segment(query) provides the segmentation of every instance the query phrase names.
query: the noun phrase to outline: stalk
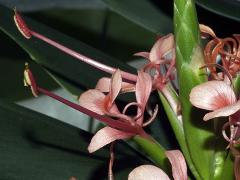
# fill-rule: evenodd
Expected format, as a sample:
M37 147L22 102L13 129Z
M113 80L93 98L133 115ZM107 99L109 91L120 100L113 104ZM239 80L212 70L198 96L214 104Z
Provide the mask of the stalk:
M204 114L202 111L192 106L189 100L189 95L192 88L197 85L207 81L206 73L200 67L204 65L203 54L200 44L199 28L195 6L194 1L192 0L174 0L174 26L176 45L176 62L178 75L179 91L179 96L181 104L182 113L183 119L183 128L189 154L192 161L199 176L198 178L194 173L196 179L201 179L206 180L211 179L211 175L213 170L214 144L215 142L212 137L214 137L213 128L213 122L203 122L202 118Z

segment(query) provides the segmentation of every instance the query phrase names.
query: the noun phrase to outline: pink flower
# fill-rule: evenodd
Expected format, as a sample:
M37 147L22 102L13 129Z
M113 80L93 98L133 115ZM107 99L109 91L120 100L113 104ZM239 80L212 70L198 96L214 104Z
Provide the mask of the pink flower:
M233 90L230 85L223 81L210 81L199 85L193 88L190 94L190 100L193 105L199 108L213 111L206 114L203 119L208 120L218 117L229 117L229 122L224 124L222 132L225 139L229 142L229 146L234 156L235 156L234 169L236 179L240 179L240 172L239 168L240 160L240 155L234 155L237 154L234 145L240 143L240 128L239 130L240 122L240 100L237 100ZM225 129L230 126L230 137L227 136Z
M240 114L238 114L240 109L240 100L237 101L236 97L233 90L232 89L228 84L222 81L210 81L199 85L193 88L190 94L190 100L193 105L199 108L213 111L214 112L207 113L203 118L205 121L211 119L218 117L224 117L231 116L231 117L233 121L237 121L240 119L238 119Z
M133 55L140 56L145 58L150 62L144 66L143 69L144 71L148 71L150 72L155 69L155 73L153 76L153 88L161 90L167 82L168 80L173 78L172 75L172 71L174 70L175 62L175 45L174 38L173 34L169 34L160 38L159 38L153 46L150 52L142 52L136 53Z
M123 110L123 112L120 112L115 102L118 95L121 91L123 82L121 76L119 69L113 75L110 81L110 84L107 80L105 86L104 81L101 82L100 89L106 89L107 86L109 86L108 94L105 95L104 93L97 89L92 89L85 92L80 96L79 100L79 104L84 107L93 111L101 115L106 115L116 119L112 121L119 121L125 124L130 127L134 127L137 129L136 133L130 133L123 130L125 129L119 129L107 126L103 128L96 133L92 139L90 144L88 148L89 152L93 152L106 145L116 140L129 138L137 134L146 137L146 135L142 128L145 124L143 115L149 96L151 92L152 84L151 78L148 74L141 71L138 74L138 76L135 89L136 89L136 102L129 103ZM132 117L125 114L125 113L130 106L137 106L138 110L136 116ZM150 121L156 116L157 111L156 108L154 113L150 120L145 123L147 123Z
M154 180L158 179L165 180L170 180L170 178L168 176L164 171L157 167L152 165L143 165L134 169L129 175L128 180ZM168 158L172 166L172 173L174 180L186 180L188 179L187 172L187 168L185 160L182 154L179 150L174 150L170 151L166 151L166 155Z

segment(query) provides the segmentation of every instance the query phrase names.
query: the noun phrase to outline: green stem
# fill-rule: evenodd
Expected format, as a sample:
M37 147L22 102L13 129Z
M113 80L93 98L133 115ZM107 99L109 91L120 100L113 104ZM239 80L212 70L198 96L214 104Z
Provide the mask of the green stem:
M170 165L168 162L167 158L165 154L165 148L160 145L157 141L152 138L150 139L143 138L139 136L135 136L133 139L136 144L140 146L142 150L146 153L155 164L156 165L163 169L164 171L170 175L171 174L171 170Z

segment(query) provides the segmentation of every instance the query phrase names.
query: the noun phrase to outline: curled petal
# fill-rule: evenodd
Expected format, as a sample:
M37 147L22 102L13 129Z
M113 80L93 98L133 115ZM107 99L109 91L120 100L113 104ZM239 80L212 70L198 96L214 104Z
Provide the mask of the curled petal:
M130 133L129 133L122 131L109 127L105 127L101 129L93 136L87 150L91 153L92 153L106 145L116 140L122 139L126 139L131 137L135 135L136 134Z
M147 59L148 61L149 59L149 52L137 52L139 53L135 53L134 56L139 56Z
M170 180L170 179L164 171L157 167L152 165L142 165L136 168L132 171L130 173L128 177L128 180L158 180L156 179L165 180Z
M155 61L159 60L173 49L175 45L174 44L174 38L173 34L169 34L165 36L164 36L157 40L157 41L152 48L150 52L149 57L150 61Z
M153 122L153 121L156 117L158 112L158 105L156 105L154 109L153 113L149 119L143 123L143 127L147 126L148 125Z
M216 110L212 112L206 114L203 119L204 120L206 121L217 117L224 117L229 116L234 114L238 111L240 110L240 100L235 103L222 108Z
M110 101L112 104L118 95L121 89L122 83L121 72L118 68L113 75L111 81L110 97Z
M231 87L224 82L220 81L210 81L199 85L195 87L191 90L190 97L190 102L195 106L202 109L211 110L216 110L223 107L227 106L236 102L236 97Z
M199 26L201 33L203 33L211 36L215 38L216 38L216 36L214 32L210 27L203 24L199 24ZM205 37L204 35L203 37Z
M184 157L181 152L182 151L176 150L172 150L170 151L166 151L165 153L169 160L172 166L172 172L174 179L175 180L186 180L188 179L187 172L187 167Z
M91 110L92 111L97 113L101 115L103 115L105 111L105 104L104 106L105 95L101 92L97 90L93 89L91 90L89 90L81 94L81 96L79 98L79 104L84 107Z

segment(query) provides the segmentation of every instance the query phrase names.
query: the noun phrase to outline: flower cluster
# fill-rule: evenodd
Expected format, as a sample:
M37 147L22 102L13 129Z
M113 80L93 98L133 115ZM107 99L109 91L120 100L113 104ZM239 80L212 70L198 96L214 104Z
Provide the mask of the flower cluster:
M152 91L157 90L163 94L179 121L181 114L178 110L179 104L173 96L172 92L176 93L178 91L173 82L176 77L176 72L175 65L176 61L175 54L175 45L174 36L171 34L161 37L157 40L149 52L138 52L133 55L144 57L148 62L139 70L137 75L126 72L119 69L102 64L92 59L70 49L28 28L21 16L15 11L14 19L17 27L24 37L28 39L35 37L49 44L78 59L112 75L112 78L104 77L99 80L95 88L88 90L80 95L79 100L79 104L75 104L44 89L39 87L36 83L30 70L27 65L24 74L25 80L25 84L30 87L34 96L38 96L39 92L45 94L104 123L106 126L96 132L91 141L88 147L88 151L92 153L106 145L111 144L110 152L109 173L109 179L113 179L112 167L114 158L113 149L114 142L117 140L124 140L136 136L140 136L151 141L151 136L145 132L144 127L150 124L155 118L158 112L157 104L154 109L149 108L148 103L149 98ZM240 176L239 168L240 160L240 154L236 146L240 144L240 100L234 92L232 83L233 79L238 76L240 65L240 35L234 35L234 38L226 38L222 39L217 37L211 28L204 25L199 25L203 38L212 38L206 46L204 52L206 66L210 72L208 82L203 83L193 88L190 94L190 101L195 107L211 111L204 116L203 120L208 120L220 117L228 117L227 121L222 128L222 134L235 157L235 175L238 180ZM173 179L187 180L187 168L184 157L178 149L173 151L166 151L166 156L169 160L172 167ZM129 180L138 179L159 179L170 179L160 168L150 165L143 165L133 170L129 175ZM124 108L119 108L117 99L120 94L131 93L135 93L136 100L127 104ZM128 113L130 109L135 109L136 113ZM222 72L215 70L218 66ZM227 75L228 79L224 77Z

